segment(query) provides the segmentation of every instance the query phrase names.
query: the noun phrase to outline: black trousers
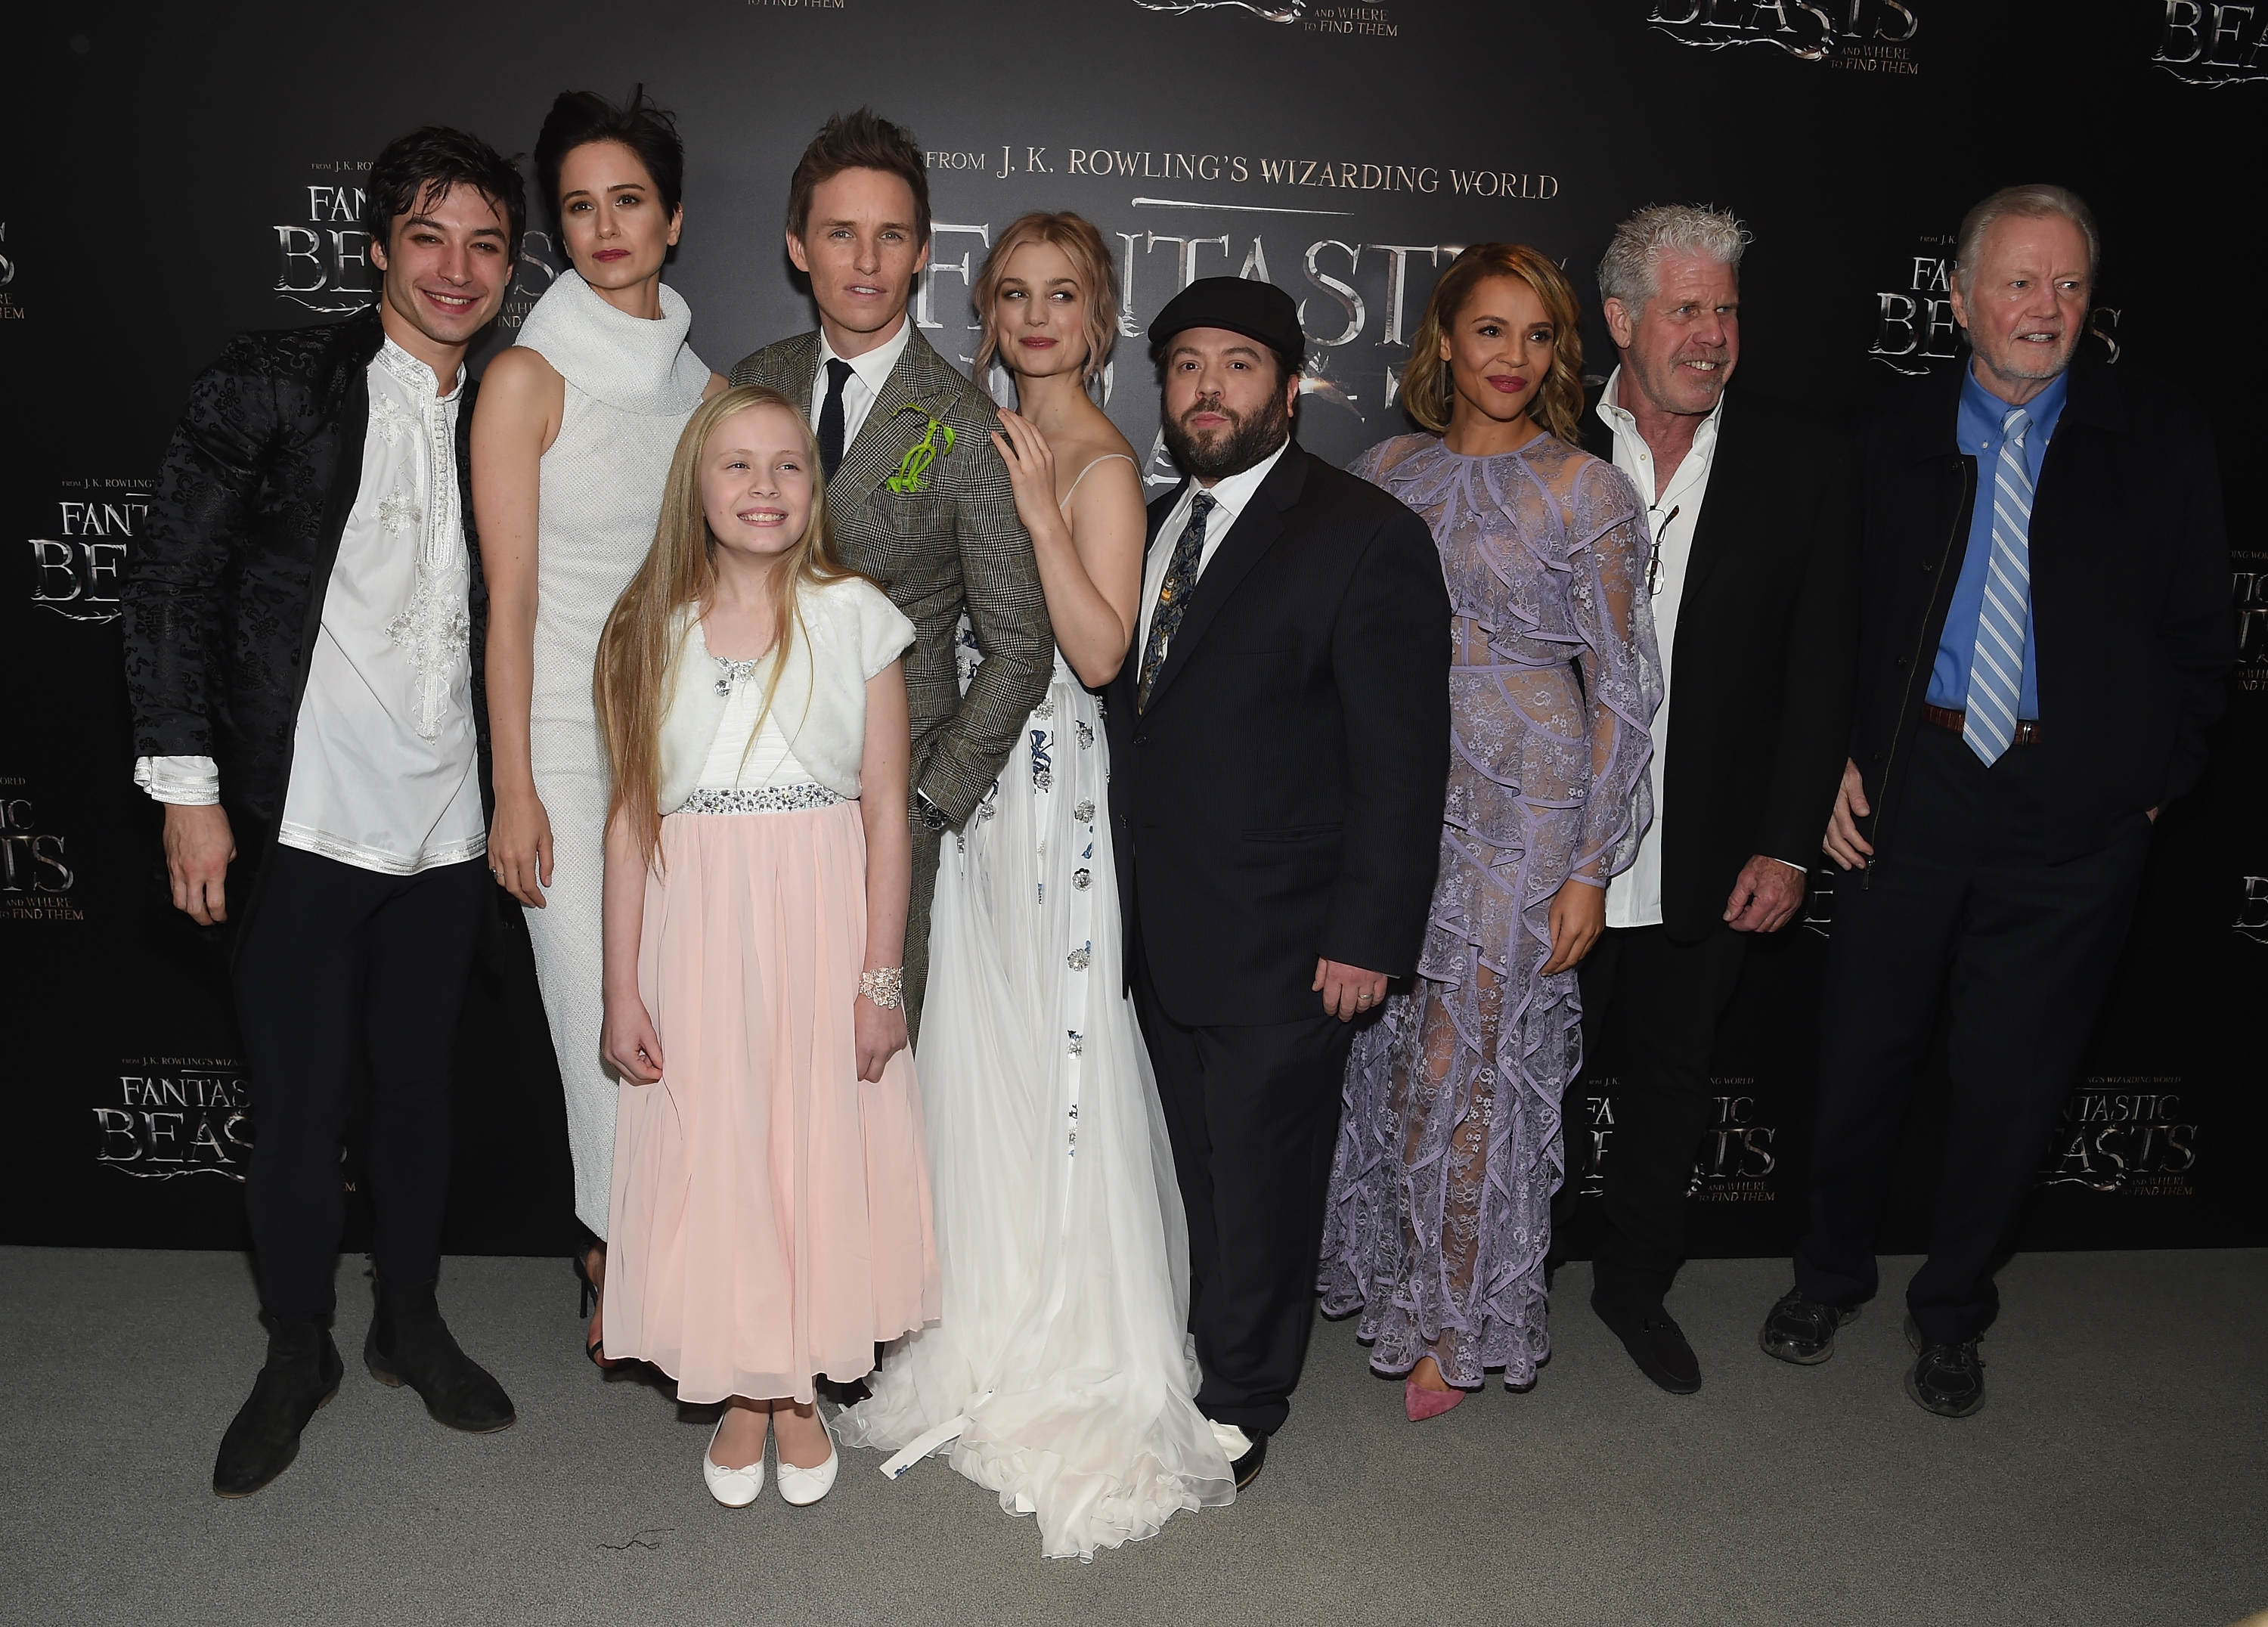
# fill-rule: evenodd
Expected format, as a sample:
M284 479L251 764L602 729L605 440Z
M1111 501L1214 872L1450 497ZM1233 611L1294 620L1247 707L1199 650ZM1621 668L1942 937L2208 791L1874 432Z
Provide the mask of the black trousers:
M253 1098L254 1144L247 1178L247 1204L258 1261L263 1307L281 1325L326 1316L335 1307L335 1264L345 1219L340 1162L357 1058L366 1058L370 1095L364 1168L374 1213L373 1257L381 1281L413 1286L437 1280L451 1152L450 1080L453 1041L491 880L480 861L446 865L409 877L388 876L280 845L271 855L258 909L238 950L232 982Z
M2057 865L2044 862L2040 767L2029 747L2014 747L1988 770L1951 731L1921 726L1896 829L1864 879L1838 886L1822 1011L1822 1044L1807 1227L1794 1257L1797 1286L1822 1303L1854 1306L1876 1290L1873 1244L1915 1079L1925 1060L1941 1002L1950 1005L1949 1095L1927 1260L1908 1285L1908 1307L1926 1339L1956 1344L1982 1333L1998 1308L1992 1260L2039 1171L2054 1126L2077 1077L2131 921L2150 838L2146 818L2098 852Z
M1166 1015L1138 946L1134 968L1137 1008L1156 1074L1188 1222L1191 1273L1190 1324L1203 1376L1197 1403L1204 1416L1256 1435L1270 1435L1284 1425L1312 1326L1320 1241L1352 1026L1317 1010L1315 1017L1286 1023L1191 1027Z
M1721 926L1696 944L1674 944L1660 925L1608 930L1580 969L1586 1064L1610 1047L1616 1062L1611 1094L1613 1125L1601 1160L1602 1213L1594 1254L1594 1295L1602 1301L1640 1314L1659 1310L1684 1258L1689 1197L1697 1147L1715 1103L1707 1071L1719 1026L1737 990L1749 939Z

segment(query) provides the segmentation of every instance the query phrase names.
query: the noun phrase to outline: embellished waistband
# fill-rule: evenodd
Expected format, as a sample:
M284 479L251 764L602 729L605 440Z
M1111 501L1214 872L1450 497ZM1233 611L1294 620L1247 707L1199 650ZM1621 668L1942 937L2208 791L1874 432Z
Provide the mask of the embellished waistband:
M827 808L849 800L824 785L813 783L776 787L718 789L696 789L674 813L711 814L750 814L806 811Z

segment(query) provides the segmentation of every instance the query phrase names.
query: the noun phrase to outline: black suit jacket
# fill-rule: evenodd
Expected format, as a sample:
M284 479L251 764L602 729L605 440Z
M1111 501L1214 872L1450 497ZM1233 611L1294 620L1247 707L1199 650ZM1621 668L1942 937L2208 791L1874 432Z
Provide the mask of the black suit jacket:
M1253 496L1204 570L1156 680L1148 711L1137 714L1138 645L1107 692L1116 851L1131 968L1138 942L1166 1012L1191 1027L1285 1022L1321 1014L1312 980L1318 957L1398 975L1415 970L1437 871L1449 747L1448 658L1451 610L1436 549L1424 522L1395 498L1292 445ZM1179 488L1150 505L1151 548L1174 546L1159 529L1181 494Z
M2052 864L2100 849L2196 784L2207 755L2206 733L2223 710L2235 644L2221 490L2210 429L2200 409L2182 393L2123 367L2086 357L2071 368L2066 405L2041 467L2029 534L2041 743L2013 749L2038 754L2045 780L2046 858ZM1865 444L1858 702L1851 755L1862 772L1874 814L1863 828L1881 858L1895 854L1904 772L1968 537L1981 471L1956 443L1961 372L1915 382L1871 427Z
M1852 691L1858 518L1855 457L1850 443L1806 412L1763 396L1727 388L1668 658L1671 674L1668 732L1654 741L1662 761L1663 925L1672 940L1695 942L1719 926L1740 870L1759 853L1809 871L1818 854L1847 751ZM1600 390L1592 391L1583 422L1584 449L1611 462L1614 435L1594 412Z
M375 307L335 323L240 335L192 386L188 405L166 451L143 545L130 555L122 592L125 663L136 755L213 757L238 852L225 880L228 922L205 931L232 947L254 909L284 808L308 662L343 530L358 491L370 411L366 369L384 339ZM486 596L468 476L475 387L468 380L456 423L457 485L472 574L469 598L472 696L484 806L492 806L483 666Z

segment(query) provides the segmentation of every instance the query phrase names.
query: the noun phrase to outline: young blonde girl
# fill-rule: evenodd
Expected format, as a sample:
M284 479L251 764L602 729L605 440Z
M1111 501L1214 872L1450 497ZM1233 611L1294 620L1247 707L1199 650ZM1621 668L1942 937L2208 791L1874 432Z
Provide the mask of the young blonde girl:
M614 772L604 875L604 1053L622 1073L611 1201L607 1355L649 1361L676 1378L681 1401L728 1402L703 1458L704 1478L719 1503L741 1507L761 1492L767 1438L776 1439L782 1497L814 1503L833 1485L838 1459L815 1403L815 1375L848 1382L872 1370L874 1346L938 1317L939 1293L922 1121L901 1005L902 949L909 877L907 702L899 659L915 629L879 589L832 561L816 448L804 418L776 391L742 387L697 409L677 446L652 552L612 613L600 644L594 692Z

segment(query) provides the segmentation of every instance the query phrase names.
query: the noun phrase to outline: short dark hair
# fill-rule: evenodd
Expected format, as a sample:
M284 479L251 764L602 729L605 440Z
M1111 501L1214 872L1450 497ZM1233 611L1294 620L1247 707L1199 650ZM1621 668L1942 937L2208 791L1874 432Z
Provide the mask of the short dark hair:
M931 238L932 223L925 158L911 132L863 107L850 114L832 114L802 154L791 180L787 230L800 239L806 225L815 186L850 168L868 168L897 176L907 183L913 195L918 242L925 244Z
M635 87L627 104L618 107L592 91L569 91L559 93L544 121L534 153L538 185L555 230L561 221L560 176L565 157L579 146L608 141L625 146L640 160L652 181L665 217L674 214L681 202L684 152L673 114L645 99L642 84Z
M524 183L516 159L507 159L478 137L453 128L425 126L388 143L372 164L366 192L368 223L375 242L391 249L391 227L398 217L415 212L429 197L437 203L460 184L472 187L504 215L508 232L507 258L516 260L526 225L526 204Z

